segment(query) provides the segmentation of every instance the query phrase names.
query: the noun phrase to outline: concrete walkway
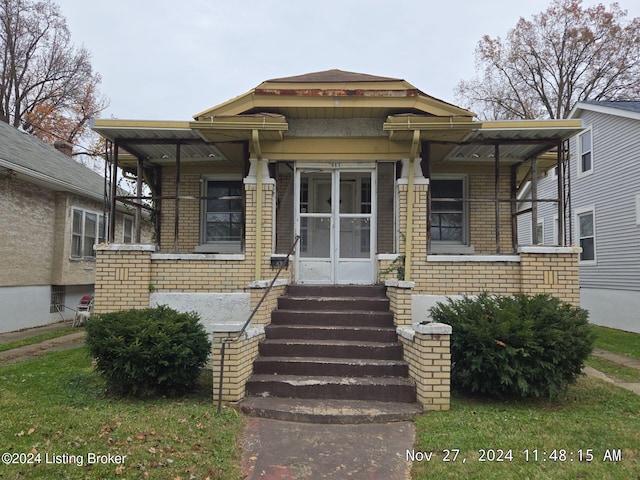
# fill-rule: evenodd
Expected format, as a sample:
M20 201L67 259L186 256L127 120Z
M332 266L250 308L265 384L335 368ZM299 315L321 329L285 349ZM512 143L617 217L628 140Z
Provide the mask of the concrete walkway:
M636 383L624 382L614 377L610 376L591 367L587 366L583 370L588 376L592 376L603 380L607 382L628 390L640 395L640 383ZM640 371L640 360L631 358L611 352L595 348L592 355L594 355L617 364Z

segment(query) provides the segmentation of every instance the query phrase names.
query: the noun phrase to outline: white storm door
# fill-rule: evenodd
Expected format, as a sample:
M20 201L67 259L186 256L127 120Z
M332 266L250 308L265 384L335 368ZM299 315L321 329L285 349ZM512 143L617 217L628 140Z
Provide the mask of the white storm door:
M297 262L297 283L318 284L372 284L375 280L374 258L376 233L375 222L375 170L342 170L298 169L296 173L296 233L301 237L296 258Z

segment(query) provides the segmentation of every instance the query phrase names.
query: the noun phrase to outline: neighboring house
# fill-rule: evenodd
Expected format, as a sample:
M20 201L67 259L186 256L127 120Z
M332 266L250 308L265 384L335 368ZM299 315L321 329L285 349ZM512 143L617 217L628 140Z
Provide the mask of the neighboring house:
M0 331L12 331L72 318L82 296L93 293L95 277L95 245L104 239L105 214L104 195L105 185L104 178L33 136L0 121ZM115 237L124 242L131 242L134 216L124 213L125 209L119 204L118 209Z
M425 94L404 80L333 70L267 81L246 93L196 115L192 121L95 120L92 128L113 145L112 166L149 179L160 227L157 244L125 246L115 237L97 251L96 310L101 312L161 303L199 312L209 331L238 331L275 273L275 266L300 237L281 282L302 285L369 285L385 282L397 326L411 339L428 317L428 307L436 301L462 294L549 293L578 304L576 248L518 248L515 215L517 187L535 164L544 170L558 161L539 156L560 146L563 141L583 130L580 120L478 122L473 113ZM257 337L246 336L233 377L240 383L222 394L228 400L241 398L261 331L284 288L279 282L253 319Z
M568 171L564 176L570 179L570 211L563 215L567 233L573 244L582 247L579 264L581 306L589 311L591 321L596 324L640 333L640 200L640 101L596 101L577 103L569 117L584 120L585 130L570 140ZM548 206L541 206L538 216L539 243L557 245L558 212ZM557 169L549 170L548 177L540 181L539 196L546 196L556 185ZM531 243L531 220L523 220L520 239L521 243Z

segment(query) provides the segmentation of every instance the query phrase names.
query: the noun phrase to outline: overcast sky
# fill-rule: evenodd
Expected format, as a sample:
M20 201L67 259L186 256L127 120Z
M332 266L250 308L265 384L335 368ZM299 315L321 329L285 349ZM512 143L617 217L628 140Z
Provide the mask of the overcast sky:
M470 79L474 74L474 49L483 35L504 37L521 16L527 18L546 9L551 0L180 0L56 0L68 22L75 46L84 45L91 53L94 70L102 75L102 92L111 102L102 118L166 120L189 120L197 113L248 91L265 80L337 68L343 70L404 79L426 93L455 104L454 88L461 79ZM640 0L619 0L620 7L628 10L628 18L640 16ZM585 6L601 3L596 0L583 0Z

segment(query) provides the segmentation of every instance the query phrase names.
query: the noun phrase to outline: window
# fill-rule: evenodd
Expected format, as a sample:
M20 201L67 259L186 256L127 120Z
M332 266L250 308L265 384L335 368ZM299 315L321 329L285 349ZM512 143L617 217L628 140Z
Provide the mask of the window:
M592 137L592 133L590 129L578 136L579 158L578 174L583 175L592 173L593 169L593 158Z
M545 243L544 234L544 221L542 220L543 221L538 221L537 226L537 244L541 245Z
M56 286L58 285L52 285L51 288L50 313L55 313L62 312L65 307L65 285Z
M216 246L218 251L222 253L239 252L243 233L243 191L242 182L238 180L205 180L206 199L204 203L203 222L203 243Z
M132 217L128 216L123 216L123 243L133 243L133 230L134 222Z
M94 245L103 240L104 216L94 212L74 208L72 211L72 239L71 258L84 258L95 257Z
M431 238L433 242L438 242L462 245L466 244L467 240L466 203L462 200L466 197L465 178L433 178L430 183L431 193Z
M576 226L578 233L579 245L582 249L580 256L580 262L586 262L595 263L596 259L595 236L595 217L593 209L586 209L576 213Z

